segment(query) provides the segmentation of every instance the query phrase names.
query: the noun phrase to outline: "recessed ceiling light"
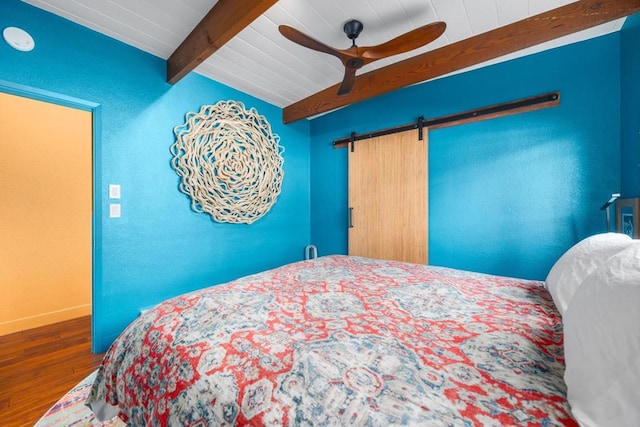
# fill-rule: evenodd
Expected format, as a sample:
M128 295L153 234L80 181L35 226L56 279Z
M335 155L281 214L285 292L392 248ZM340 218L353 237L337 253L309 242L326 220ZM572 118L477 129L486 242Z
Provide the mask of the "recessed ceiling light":
M3 30L3 37L6 42L12 47L18 50L23 51L31 51L35 46L34 40L29 33L20 28L14 27L8 27Z

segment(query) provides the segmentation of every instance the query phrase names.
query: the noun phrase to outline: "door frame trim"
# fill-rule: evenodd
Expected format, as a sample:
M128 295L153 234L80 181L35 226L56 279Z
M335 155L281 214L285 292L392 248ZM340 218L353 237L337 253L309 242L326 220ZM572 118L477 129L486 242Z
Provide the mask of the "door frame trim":
M95 308L96 290L102 276L102 230L102 206L100 194L101 182L102 160L101 156L102 106L98 103L38 88L6 81L0 79L0 92L24 97L85 111L92 112L92 221L92 252L91 257L92 261L91 306L92 311L91 320L91 349L93 353L97 353L95 335Z

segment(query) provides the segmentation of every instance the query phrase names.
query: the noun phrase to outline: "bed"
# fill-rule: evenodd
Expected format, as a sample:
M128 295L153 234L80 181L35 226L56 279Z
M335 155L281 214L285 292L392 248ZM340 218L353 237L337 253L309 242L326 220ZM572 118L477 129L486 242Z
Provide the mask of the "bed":
M117 417L131 425L316 425L321 426L460 425L575 425L564 380L563 321L544 283L461 271L447 268L345 256L328 256L285 266L173 298L144 313L126 329L107 351L86 403L101 421Z

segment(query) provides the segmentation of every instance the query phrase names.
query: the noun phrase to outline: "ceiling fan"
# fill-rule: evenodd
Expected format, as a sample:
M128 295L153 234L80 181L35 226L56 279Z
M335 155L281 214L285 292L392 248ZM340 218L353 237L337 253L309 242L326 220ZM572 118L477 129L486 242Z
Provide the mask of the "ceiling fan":
M351 92L355 81L356 70L374 61L410 51L416 49L433 41L443 34L447 25L441 21L428 24L410 31L380 45L360 47L356 45L355 41L363 29L363 24L357 20L350 20L344 24L343 29L348 38L352 40L352 46L344 50L333 48L287 25L279 25L279 32L288 39L307 48L330 54L339 58L345 66L344 78L338 91L338 95L345 95Z

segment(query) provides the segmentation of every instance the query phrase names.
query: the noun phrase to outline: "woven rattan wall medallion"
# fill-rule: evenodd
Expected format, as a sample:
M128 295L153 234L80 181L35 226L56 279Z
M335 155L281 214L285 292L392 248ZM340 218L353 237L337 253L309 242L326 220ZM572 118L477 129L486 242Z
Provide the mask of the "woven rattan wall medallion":
M173 155L172 166L181 178L179 189L191 198L191 206L194 211L209 213L216 222L237 223L252 223L267 213L275 203L281 190L283 175L283 149L279 144L279 137L273 134L269 122L253 108L249 110L240 102L230 100L203 106L198 113L190 112L186 114L185 123L174 128L176 139L170 150Z

